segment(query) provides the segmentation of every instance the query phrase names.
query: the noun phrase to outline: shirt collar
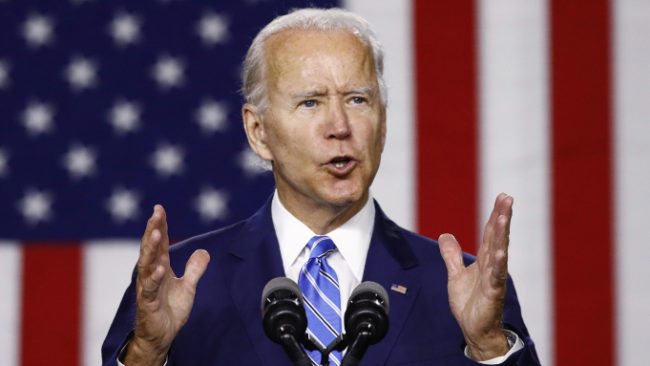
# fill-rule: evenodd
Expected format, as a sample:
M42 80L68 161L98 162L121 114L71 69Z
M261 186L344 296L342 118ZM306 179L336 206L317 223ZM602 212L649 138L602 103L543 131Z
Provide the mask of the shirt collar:
M342 225L326 234L334 241L338 250L359 282L362 278L374 225L375 209L372 198L368 198L367 202L358 213ZM284 207L280 200L276 190L273 197L271 209L272 219L280 248L283 265L285 269L292 265L306 246L307 242L316 234Z

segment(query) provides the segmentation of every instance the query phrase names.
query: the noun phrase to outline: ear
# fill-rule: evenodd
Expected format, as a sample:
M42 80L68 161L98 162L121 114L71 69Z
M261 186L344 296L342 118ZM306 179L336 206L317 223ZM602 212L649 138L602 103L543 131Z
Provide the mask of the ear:
M382 143L381 151L383 152L385 146L386 138L387 126L386 119L386 108L382 106L381 114L380 119L381 117L381 145Z
M248 143L253 151L261 158L266 161L272 161L273 159L272 154L267 145L267 136L263 119L256 106L247 103L242 106L242 117L244 129L247 136Z

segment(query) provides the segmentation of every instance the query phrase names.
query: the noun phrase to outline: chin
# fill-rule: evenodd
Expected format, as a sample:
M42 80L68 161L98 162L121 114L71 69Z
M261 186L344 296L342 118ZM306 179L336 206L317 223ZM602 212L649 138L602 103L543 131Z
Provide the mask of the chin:
M344 207L352 205L360 201L365 197L364 190L358 188L356 189L340 190L336 190L328 192L323 197L325 201L332 205L339 207Z

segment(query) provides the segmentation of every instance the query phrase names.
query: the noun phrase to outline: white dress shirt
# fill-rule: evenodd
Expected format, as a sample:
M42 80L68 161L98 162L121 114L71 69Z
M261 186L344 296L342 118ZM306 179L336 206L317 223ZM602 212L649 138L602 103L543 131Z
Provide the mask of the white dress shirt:
M366 259L374 225L375 208L370 198L362 209L353 217L341 226L326 234L336 244L336 250L327 257L327 262L336 272L339 282L341 306L341 313L344 314L350 294L362 280ZM277 191L273 197L271 205L272 219L279 245L285 275L297 283L300 271L309 258L310 252L307 244L310 239L317 235L303 223L294 216L281 204Z

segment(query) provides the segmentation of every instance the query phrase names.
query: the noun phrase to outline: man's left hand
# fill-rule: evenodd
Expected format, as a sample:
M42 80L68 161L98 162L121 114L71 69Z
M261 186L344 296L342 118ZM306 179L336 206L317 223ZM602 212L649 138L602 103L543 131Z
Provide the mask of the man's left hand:
M488 360L506 354L509 348L501 325L508 273L507 266L507 255L509 240L509 230L512 214L513 198L502 192L497 198L492 212L486 225L475 263L465 267L460 246L452 234L443 234L438 238L440 250L448 271L448 293L451 310L461 328L471 356L476 361Z

